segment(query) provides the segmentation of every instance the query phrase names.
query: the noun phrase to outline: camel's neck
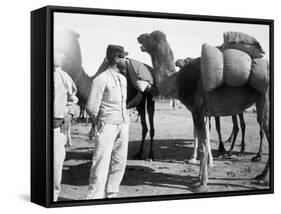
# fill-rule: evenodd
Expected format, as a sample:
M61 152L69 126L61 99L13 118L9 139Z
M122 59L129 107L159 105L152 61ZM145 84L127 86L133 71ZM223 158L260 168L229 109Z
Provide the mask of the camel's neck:
M157 72L157 75L159 78L158 82L160 82L164 79L170 76L171 74L176 72L175 66L174 63L174 57L171 49L169 45L168 44L164 47L160 49L162 50L156 50L152 56L152 61L153 65Z
M157 87L160 93L161 94L165 96L177 97L177 89L176 76L178 75L175 75L176 71L174 63L174 57L171 49L169 45L166 46L161 49L163 50L159 50L155 51L155 53L151 55L152 61L153 66L155 71L154 75L154 79Z

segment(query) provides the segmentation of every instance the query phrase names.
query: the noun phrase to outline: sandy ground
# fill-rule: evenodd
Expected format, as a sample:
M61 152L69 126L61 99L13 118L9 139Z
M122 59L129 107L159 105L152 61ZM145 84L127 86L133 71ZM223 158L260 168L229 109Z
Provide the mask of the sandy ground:
M145 161L148 155L149 145L149 132L146 139L144 156L144 160L134 160L133 157L137 152L139 148L141 137L141 126L139 122L136 122L136 115L131 116L129 143L128 161L125 174L120 187L119 197L153 196L158 195L187 194L194 192L192 186L197 179L199 171L199 164L190 164L186 161L192 156L193 138L193 126L190 112L184 107L174 110L169 108L169 101L156 101L155 124L155 136L154 147L155 161ZM222 157L217 153L218 143L218 139L215 127L214 119L212 119L211 140L212 153L213 153L215 167L209 170L209 192L215 192L249 190L264 189L270 188L268 178L262 183L253 181L252 178L262 171L268 156L268 147L267 140L264 138L264 153L262 157L262 161L258 163L251 162L251 158L256 154L259 148L259 127L256 121L256 114L250 111L244 114L246 125L246 152L244 156L238 156L237 154L240 150L241 132L239 132L236 145L234 149L234 154L230 157ZM60 200L79 200L85 197L88 185L88 181L92 155L92 144L89 144L87 135L90 129L90 124L82 123L75 123L72 128L73 147L67 149L67 154L63 170L62 189ZM222 117L221 122L223 140L227 139L231 133L232 127L231 117ZM230 145L228 142L225 149L229 149Z

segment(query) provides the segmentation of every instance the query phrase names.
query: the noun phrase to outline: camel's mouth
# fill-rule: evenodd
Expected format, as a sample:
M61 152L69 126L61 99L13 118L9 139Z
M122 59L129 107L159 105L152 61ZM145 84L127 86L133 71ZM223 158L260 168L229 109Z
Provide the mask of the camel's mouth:
M140 48L142 52L146 52L146 48L142 45L141 44Z
M140 35L137 39L138 43L142 46L140 46L141 51L146 52L147 52L147 50L145 46L144 45L145 42L148 36L147 34L144 34Z

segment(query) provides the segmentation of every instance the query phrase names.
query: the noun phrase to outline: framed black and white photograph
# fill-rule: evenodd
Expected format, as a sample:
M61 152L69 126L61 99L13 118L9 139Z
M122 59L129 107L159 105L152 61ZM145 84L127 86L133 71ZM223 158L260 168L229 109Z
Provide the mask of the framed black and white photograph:
M273 153L273 121L273 59L273 36L274 24L273 20L149 12L53 6L48 6L31 12L31 139L31 201L46 207L54 207L99 204L169 200L273 193L274 188Z

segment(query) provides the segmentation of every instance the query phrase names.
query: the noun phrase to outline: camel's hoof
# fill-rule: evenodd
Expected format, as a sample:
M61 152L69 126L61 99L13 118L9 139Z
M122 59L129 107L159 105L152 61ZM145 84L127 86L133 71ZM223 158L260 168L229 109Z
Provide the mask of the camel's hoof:
M195 164L197 164L197 160L195 158L191 158L193 159L188 160L188 163Z
M227 153L226 152L225 148L223 147L219 147L218 149L218 153L223 154Z
M197 193L206 192L208 192L209 189L207 185L204 185L200 184L198 185L194 185L193 187L193 191Z
M134 157L135 160L141 160L142 158L142 154L141 153L137 153Z
M250 160L253 162L260 162L261 161L261 157L262 156L258 155L254 157Z
M150 162L154 161L154 154L150 153L152 154L149 154L149 156L147 160Z

